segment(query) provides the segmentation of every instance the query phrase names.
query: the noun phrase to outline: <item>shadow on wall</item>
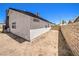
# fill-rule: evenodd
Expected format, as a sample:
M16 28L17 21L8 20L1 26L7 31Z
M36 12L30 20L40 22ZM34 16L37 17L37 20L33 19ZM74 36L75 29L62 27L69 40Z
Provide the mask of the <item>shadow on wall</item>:
M58 42L58 55L61 56L73 56L72 51L71 52L70 48L66 42L64 37L61 31L59 31L59 34L58 39L59 37Z
M22 43L26 41L27 41L27 40L23 38L18 36L11 33L6 33L7 35L15 40L20 43Z

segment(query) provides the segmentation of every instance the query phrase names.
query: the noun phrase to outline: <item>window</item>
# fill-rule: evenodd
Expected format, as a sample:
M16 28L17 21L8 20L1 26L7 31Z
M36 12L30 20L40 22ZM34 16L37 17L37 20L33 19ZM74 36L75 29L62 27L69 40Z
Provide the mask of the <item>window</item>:
M34 22L39 22L39 19L33 19Z
M13 22L12 24L12 28L15 29L16 29L16 22Z

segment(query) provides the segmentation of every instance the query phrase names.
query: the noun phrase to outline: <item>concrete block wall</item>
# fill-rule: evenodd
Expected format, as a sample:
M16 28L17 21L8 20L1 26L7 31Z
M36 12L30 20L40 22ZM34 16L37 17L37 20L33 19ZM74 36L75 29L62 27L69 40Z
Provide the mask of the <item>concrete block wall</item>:
M66 25L61 26L61 30L64 37L71 50L73 54L77 56L78 54L79 56L79 22L75 22L77 23L73 23Z

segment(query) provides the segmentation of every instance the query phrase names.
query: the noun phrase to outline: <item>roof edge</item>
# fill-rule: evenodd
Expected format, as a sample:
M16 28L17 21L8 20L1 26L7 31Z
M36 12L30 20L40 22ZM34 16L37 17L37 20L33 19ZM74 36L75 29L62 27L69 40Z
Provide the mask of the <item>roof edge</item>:
M39 16L35 15L35 14L30 12L17 9L13 8L9 8L10 11L10 9L13 10L20 12L24 14L26 14L30 16L38 18L49 23L53 24L53 23Z

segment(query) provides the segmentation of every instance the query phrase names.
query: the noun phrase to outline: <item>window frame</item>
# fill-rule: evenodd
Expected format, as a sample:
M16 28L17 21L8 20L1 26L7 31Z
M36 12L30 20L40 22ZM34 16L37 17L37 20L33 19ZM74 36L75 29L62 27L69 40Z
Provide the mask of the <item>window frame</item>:
M16 22L12 22L12 29L16 29Z

